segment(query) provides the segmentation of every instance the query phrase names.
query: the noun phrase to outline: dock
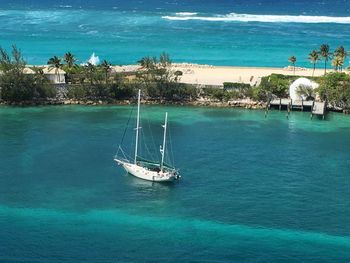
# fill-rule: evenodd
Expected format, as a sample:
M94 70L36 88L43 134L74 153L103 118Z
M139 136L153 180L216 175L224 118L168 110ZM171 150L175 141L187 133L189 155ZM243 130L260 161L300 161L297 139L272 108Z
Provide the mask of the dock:
M268 104L268 110L272 107L276 107L280 110L286 110L289 112L288 113L293 110L307 111L311 112L311 119L314 115L318 116L322 116L323 120L325 118L326 108L326 102L309 101L299 100L286 99L282 98L278 98L276 99L271 99Z
M323 120L325 118L326 104L325 102L314 102L314 104L312 108L312 118L314 114L315 115L322 116Z

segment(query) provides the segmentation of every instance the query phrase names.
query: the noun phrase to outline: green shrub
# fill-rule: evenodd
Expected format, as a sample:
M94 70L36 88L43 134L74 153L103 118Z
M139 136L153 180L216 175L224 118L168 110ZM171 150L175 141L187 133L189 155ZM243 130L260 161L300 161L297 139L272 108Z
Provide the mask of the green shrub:
M343 108L350 108L350 76L344 73L334 72L333 73L329 73L324 76L320 80L320 87L316 90L320 96L321 99L326 100L330 103L336 106Z
M71 99L76 99L80 100L81 99L85 99L87 95L87 89L82 85L69 85L68 88L67 97Z
M250 88L251 87L250 84L241 83L225 82L223 83L224 89L225 90L245 90Z
M259 86L256 90L255 92L255 96L261 99L265 100L268 98L269 94L272 94L276 96L281 98L288 97L288 93L289 87L292 81L291 77L283 75L277 74L272 74L272 75L265 77L262 78Z
M109 91L110 97L114 98L115 99L128 99L133 97L136 95L136 91L135 87L129 84L122 84L124 85L118 84L112 84L110 87Z

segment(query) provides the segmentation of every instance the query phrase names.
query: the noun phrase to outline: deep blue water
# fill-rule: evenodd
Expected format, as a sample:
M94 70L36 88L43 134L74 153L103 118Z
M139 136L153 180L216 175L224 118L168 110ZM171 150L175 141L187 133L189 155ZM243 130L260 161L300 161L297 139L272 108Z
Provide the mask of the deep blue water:
M350 20L349 16L350 0L322 1L318 0L274 1L258 0L242 1L224 0L216 1L192 0L194 1L178 0L161 1L157 0L141 1L137 0L125 1L110 0L106 1L92 0L85 1L77 0L54 1L2 0L0 4L0 45L8 48L14 43L21 47L28 62L34 64L45 64L52 55L62 56L65 52L70 51L77 55L81 63L85 62L94 51L102 58L117 64L133 64L142 57L148 55L154 56L163 51L170 53L175 62L190 62L220 65L259 66L286 66L291 55L297 56L299 66L310 66L307 57L309 52L324 43L328 43L334 49L341 44L350 49Z
M142 128L146 133L152 131L156 146L161 142L161 126L165 111L169 111L171 139L175 164L181 170L182 180L172 185L153 184L128 176L112 160L130 114L130 107L96 107L62 106L64 107L0 108L0 262L235 262L327 262L350 262L350 180L350 118L340 114L329 114L326 120L310 119L308 113L292 112L288 120L283 112L271 111L265 120L263 111L182 107L144 107ZM126 136L126 147L131 139Z

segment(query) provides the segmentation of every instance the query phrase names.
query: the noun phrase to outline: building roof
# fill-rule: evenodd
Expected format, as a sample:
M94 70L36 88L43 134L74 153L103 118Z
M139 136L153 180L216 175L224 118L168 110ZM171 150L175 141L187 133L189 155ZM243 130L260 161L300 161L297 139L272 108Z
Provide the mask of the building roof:
M42 68L42 69L44 73L44 74L48 75L52 74L54 75L58 73L58 74L63 75L67 73L64 70L60 69L59 68L57 72L56 68L52 67L45 66L45 67Z
M26 74L35 74L35 71L30 68L27 67L23 69L23 73Z
M55 68L48 66L36 66L34 67L38 69L42 69L44 74L47 75L55 75L57 73ZM34 66L28 67L28 66L24 68L23 73L26 74L35 74L35 71L32 69ZM63 75L67 73L64 70L60 69L58 70L58 74Z

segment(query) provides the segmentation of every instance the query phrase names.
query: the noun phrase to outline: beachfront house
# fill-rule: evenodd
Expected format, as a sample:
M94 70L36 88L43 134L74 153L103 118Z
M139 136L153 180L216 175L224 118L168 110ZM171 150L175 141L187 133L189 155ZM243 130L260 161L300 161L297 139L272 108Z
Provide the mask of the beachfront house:
M33 70L30 68L27 67L23 69L23 73L25 74L29 74L30 75L35 74L34 70Z
M53 84L65 84L66 81L65 76L66 72L64 70L60 69L53 68L51 67L46 66L42 67L36 67L42 69L43 73L49 81ZM32 68L28 67L25 67L23 71L24 74L35 74L35 72Z
M60 69L58 69L50 67L44 67L43 70L44 75L47 77L52 84L65 84L66 80L65 81L65 76L66 72L64 70Z

